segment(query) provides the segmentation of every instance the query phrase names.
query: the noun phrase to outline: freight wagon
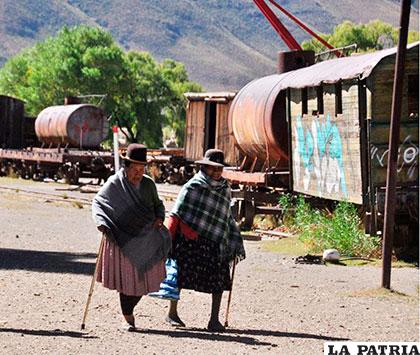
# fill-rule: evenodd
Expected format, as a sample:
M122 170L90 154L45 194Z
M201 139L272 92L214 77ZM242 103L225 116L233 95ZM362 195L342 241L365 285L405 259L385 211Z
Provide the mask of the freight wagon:
M330 60L298 69L263 77L250 82L235 95L209 95L227 102L230 107L228 117L211 108L211 98L206 96L187 95L189 102L189 114L195 117L195 123L187 120L186 139L186 154L194 158L202 155L206 149L213 147L224 149L231 167L225 169L224 176L239 188L234 193L238 202L237 206L239 218L245 217L245 224L251 225L255 214L264 212L264 204L277 201L280 192L293 191L325 201L348 201L359 205L364 217L367 232L374 234L382 229L393 80L396 52L396 47L381 51ZM419 43L408 46L406 58L397 184L397 219L401 232L413 241L418 235L418 169L419 153L418 149L419 101ZM225 130L208 129L223 125Z
M24 116L24 103L20 100L5 96L0 96L0 145L0 173L4 175L13 173L24 178L41 180L47 177L57 179L65 178L69 183L77 183L81 176L105 179L113 172L113 154L109 152L100 150L100 144L106 137L108 133L108 123L106 117L101 109L93 105L83 104L73 104L49 107L40 112L36 120Z
M5 96L0 96L0 175L15 175L28 179L41 180L45 178L64 179L73 184L77 184L80 177L97 178L98 182L104 180L114 172L114 157L113 152L102 149L100 144L108 137L109 131L108 121L103 111L99 107L88 104L82 104L77 97L66 97L64 105L46 107L36 118L24 117L24 102L16 98ZM193 167L185 162L183 148L159 148L148 150L148 159L150 163L150 171L158 182L184 183L193 175Z

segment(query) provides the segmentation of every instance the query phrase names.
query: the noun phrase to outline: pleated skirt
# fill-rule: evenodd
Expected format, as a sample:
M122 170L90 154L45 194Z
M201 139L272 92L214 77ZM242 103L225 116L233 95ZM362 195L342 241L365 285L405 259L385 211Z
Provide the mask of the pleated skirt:
M150 269L141 275L127 257L123 254L121 250L117 245L106 238L104 244L101 260L98 266L97 281L102 283L104 287L112 290L116 290L121 293L132 296L142 296L152 292L158 291L160 287L160 283L165 279L166 274L164 260L160 261Z

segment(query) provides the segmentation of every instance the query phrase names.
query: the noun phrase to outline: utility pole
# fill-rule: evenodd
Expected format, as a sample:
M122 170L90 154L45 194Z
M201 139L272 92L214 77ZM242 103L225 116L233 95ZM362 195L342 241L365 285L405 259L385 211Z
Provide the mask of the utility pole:
M402 0L401 6L400 29L394 76L390 130L389 139L389 147L387 173L387 180L385 202L384 228L382 254L382 287L390 289L391 269L392 254L395 214L396 188L397 163L400 132L400 125L402 96L407 40L409 20L411 4L411 0Z

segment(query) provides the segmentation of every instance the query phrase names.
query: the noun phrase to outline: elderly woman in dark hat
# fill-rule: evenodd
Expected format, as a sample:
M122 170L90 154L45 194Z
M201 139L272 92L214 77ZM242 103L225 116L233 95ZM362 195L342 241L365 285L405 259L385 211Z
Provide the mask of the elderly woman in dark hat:
M183 187L178 196L169 220L168 227L173 239L172 255L178 265L178 289L190 289L200 292L212 294L212 302L211 315L207 327L211 331L223 331L224 327L219 320L220 305L223 291L230 290L231 286L229 271L229 263L245 257L242 237L231 213L231 193L229 184L222 176L224 164L224 155L222 151L215 149L210 149L205 153L205 157L196 163L200 165L200 171L187 183ZM171 301L167 322L175 326L185 326L177 313L177 301Z
M165 208L158 196L156 187L152 179L145 175L147 149L144 145L136 144L130 144L123 158L126 166L120 169L115 175L111 176L95 197L93 201L92 209L93 217L99 231L103 232L106 238L98 271L97 281L102 282L105 287L119 291L121 309L126 322L123 328L129 331L135 330L135 322L133 312L134 308L142 296L159 289L159 285L165 276L165 270L164 263L171 245L171 238L163 223L165 216Z

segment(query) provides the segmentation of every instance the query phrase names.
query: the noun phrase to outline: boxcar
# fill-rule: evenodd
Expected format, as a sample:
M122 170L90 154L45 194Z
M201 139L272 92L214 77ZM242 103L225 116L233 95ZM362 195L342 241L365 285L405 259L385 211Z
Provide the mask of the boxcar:
M289 92L290 114L291 164L294 190L310 195L334 200L349 201L364 206L367 213L367 226L370 233L375 233L384 210L383 200L386 183L386 175L391 108L396 49L390 49L373 53L324 62L301 70L288 78L286 84ZM419 98L418 94L419 76L419 44L409 46L406 57L397 181L398 190L397 207L398 214L418 214L414 201L418 201L418 134Z
M236 165L238 160L238 151L234 146L234 140L233 135L229 132L228 117L229 109L236 93L230 92L212 92L207 93L186 93L185 96L188 100L187 109L185 139L185 158L190 161L200 160L207 149L216 148L225 151L225 159L228 164L232 165Z
M8 96L0 95L0 148L8 147L9 148L22 148L24 145L24 102L18 99Z
M359 205L366 213L366 225L369 232L374 233L381 228L387 162L390 119L396 48L331 60L303 68L254 80L238 92L231 106L229 121L234 137L234 141L245 157L240 167L234 171L227 171L225 176L235 183L266 187L274 184L266 177L275 172L279 172L285 186L294 191L326 200L349 201ZM408 46L406 57L397 183L398 187L397 214L418 218L418 159L419 74L419 42Z

